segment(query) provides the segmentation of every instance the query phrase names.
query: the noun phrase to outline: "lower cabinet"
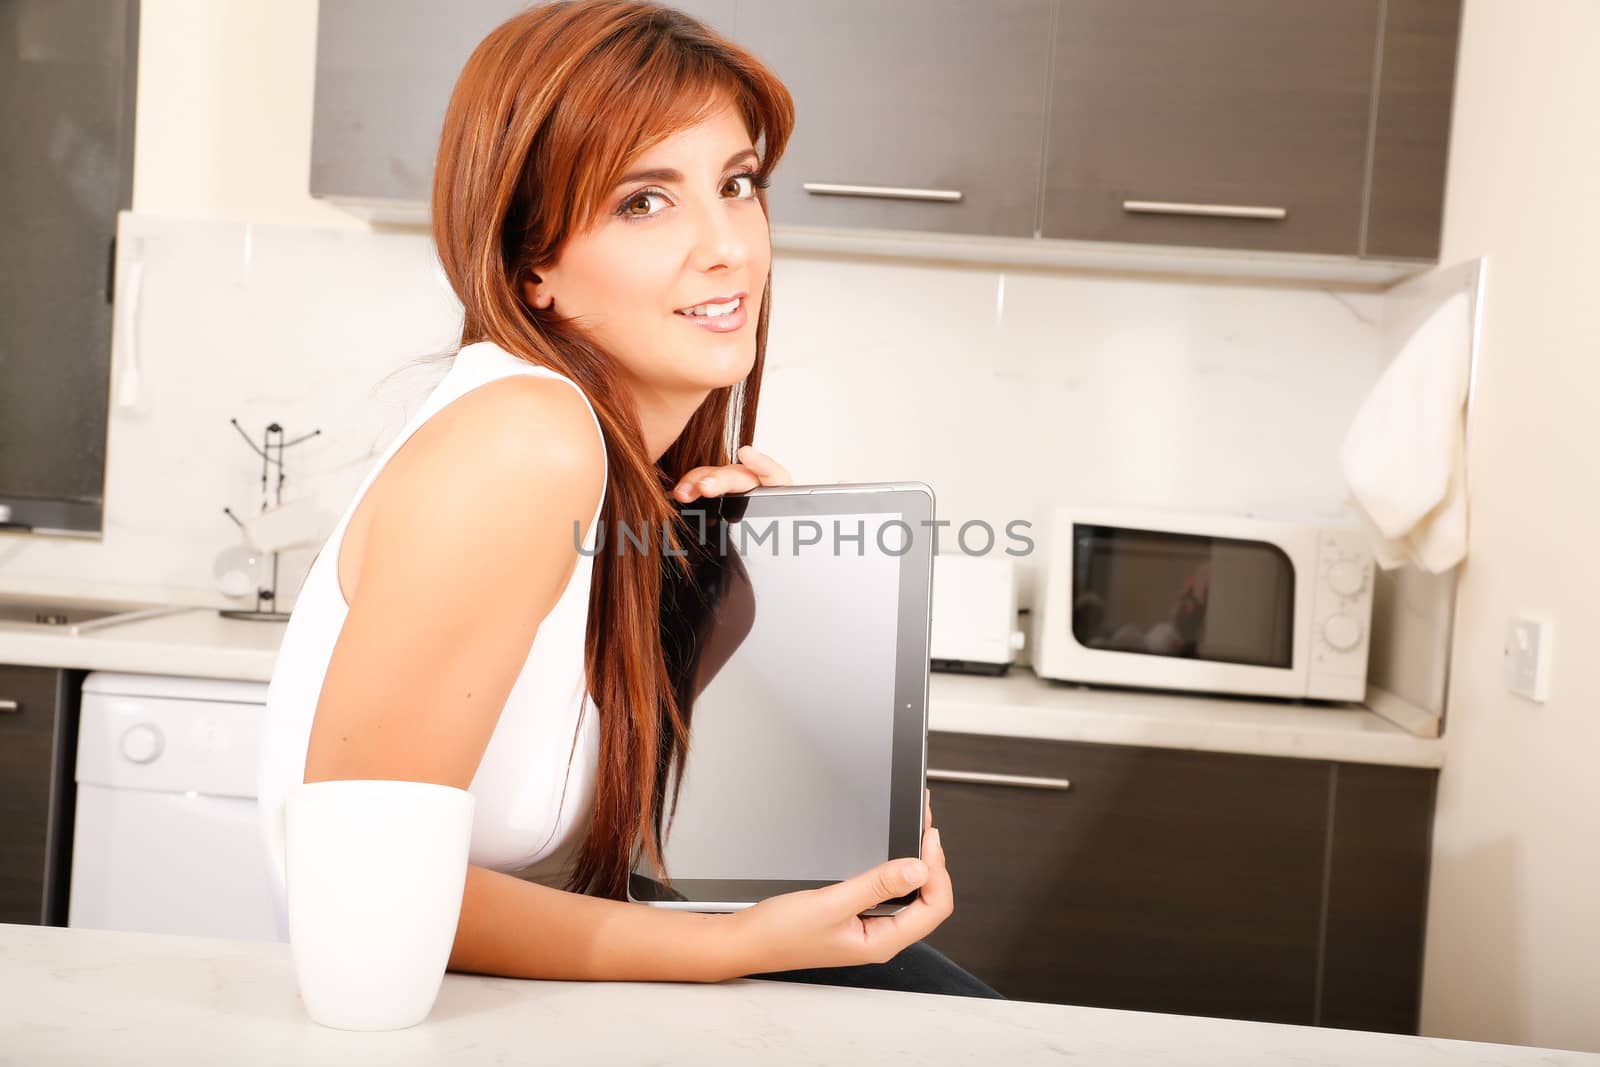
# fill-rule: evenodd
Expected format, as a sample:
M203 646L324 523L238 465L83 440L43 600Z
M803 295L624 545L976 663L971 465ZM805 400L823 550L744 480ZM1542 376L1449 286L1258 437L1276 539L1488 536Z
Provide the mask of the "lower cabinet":
M927 758L935 824L941 829L955 891L955 913L927 940L1011 999L1406 1033L1416 1032L1436 770L965 734L930 733Z
M35 667L0 665L0 922L66 926L75 792L74 785L79 693L84 672Z

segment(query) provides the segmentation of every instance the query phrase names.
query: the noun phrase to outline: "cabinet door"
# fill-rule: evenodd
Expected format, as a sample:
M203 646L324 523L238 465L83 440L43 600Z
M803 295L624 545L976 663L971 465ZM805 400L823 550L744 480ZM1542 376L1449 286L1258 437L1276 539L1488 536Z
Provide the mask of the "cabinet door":
M66 887L55 880L65 870L62 843L70 834L70 808L71 749L64 719L57 713L63 702L62 672L46 668L0 666L0 922L33 924L62 922L65 913L57 914ZM62 792L52 804L52 796L59 786Z
M1449 135L1462 0L1387 0L1364 254L1372 257L1437 259L1439 253Z
M1343 254L1358 253L1380 0L1183 0L1062 0L1056 35L1043 215L1043 236L1108 241Z
M138 5L132 0L9 0L0 4L0 229L5 241L0 264L0 520L34 528L98 533L102 529L113 321L111 271L118 210L131 204Z
M934 819L946 846L956 899L955 913L927 940L1010 998L1138 1010L1310 1024L1314 1014L1330 770L1325 762L953 734L931 734L928 761ZM939 771L980 772L1067 779L1069 790L937 780Z
M1336 802L1330 858L1323 983L1318 1023L1335 1028L1414 1034L1418 1032L1432 827L1438 771L1429 769L1339 764L1334 767Z
M530 5L526 0L460 0L447 4L431 0L320 0L310 187L313 196L422 203L430 199L434 166L447 102L461 69L477 44L500 23ZM684 0L671 5L731 36L734 0Z
M737 39L773 68L795 98L797 127L767 195L773 223L1023 236L1035 236L1052 0L805 0L739 0Z

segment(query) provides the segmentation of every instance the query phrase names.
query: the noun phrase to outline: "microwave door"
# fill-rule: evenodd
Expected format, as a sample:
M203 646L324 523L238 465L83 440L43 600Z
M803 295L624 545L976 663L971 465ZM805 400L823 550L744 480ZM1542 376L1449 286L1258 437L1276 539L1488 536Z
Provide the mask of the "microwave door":
M1205 567L1210 572L1209 595L1203 602L1204 624L1196 659L1284 669L1293 668L1295 577L1293 566L1285 554L1274 546L1260 542L1215 540Z
M1295 572L1291 559L1277 546L1264 541L1100 525L1074 525L1071 626L1082 680L1141 686L1281 694L1303 684L1294 646L1297 627Z

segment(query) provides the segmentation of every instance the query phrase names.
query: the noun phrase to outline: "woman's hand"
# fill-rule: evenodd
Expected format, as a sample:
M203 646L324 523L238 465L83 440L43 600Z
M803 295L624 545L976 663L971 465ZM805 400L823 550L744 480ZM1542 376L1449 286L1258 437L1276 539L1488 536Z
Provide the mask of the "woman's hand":
M926 793L922 858L893 859L864 873L831 886L774 896L731 916L750 973L886 962L906 947L926 936L953 913L953 891L937 829L932 826L931 794ZM920 887L919 897L894 915L861 918L859 913Z
M673 490L673 496L683 503L701 497L714 497L731 492L742 492L760 485L777 486L794 484L787 470L770 457L747 444L738 449L737 455L741 462L720 466L699 466L688 471Z

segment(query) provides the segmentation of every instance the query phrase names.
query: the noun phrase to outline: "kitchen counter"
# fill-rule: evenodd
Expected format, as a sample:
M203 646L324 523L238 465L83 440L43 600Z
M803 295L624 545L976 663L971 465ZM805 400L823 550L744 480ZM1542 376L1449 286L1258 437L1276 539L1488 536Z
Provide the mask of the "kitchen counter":
M0 623L0 663L54 668L119 671L268 682L287 623L224 619L215 608L186 608L171 614L124 623L75 635L50 632L47 628Z
M429 1019L408 1030L374 1033L334 1031L311 1022L299 1001L288 944L0 924L1 1061L36 1065L93 1063L208 1064L467 1064L504 1062L702 1064L866 1063L1013 1064L1070 1061L1077 1065L1260 1064L1394 1065L1600 1065L1600 1056L1533 1048L1250 1022L752 980L718 983L573 983L448 974Z
M1442 762L1442 741L1412 735L1360 705L1322 705L1085 687L1038 679L1027 666L1015 666L1002 678L934 672L930 679L929 726L934 730L1437 768ZM0 625L0 663L258 681L269 680L286 624L225 619L212 608L189 608L175 614L125 623L75 636L28 627Z
M1320 704L1083 686L1038 678L1029 668L1015 666L1001 678L933 672L930 677L930 730L1172 748L1429 768L1442 766L1443 744L1440 739L1418 737L1358 704Z

